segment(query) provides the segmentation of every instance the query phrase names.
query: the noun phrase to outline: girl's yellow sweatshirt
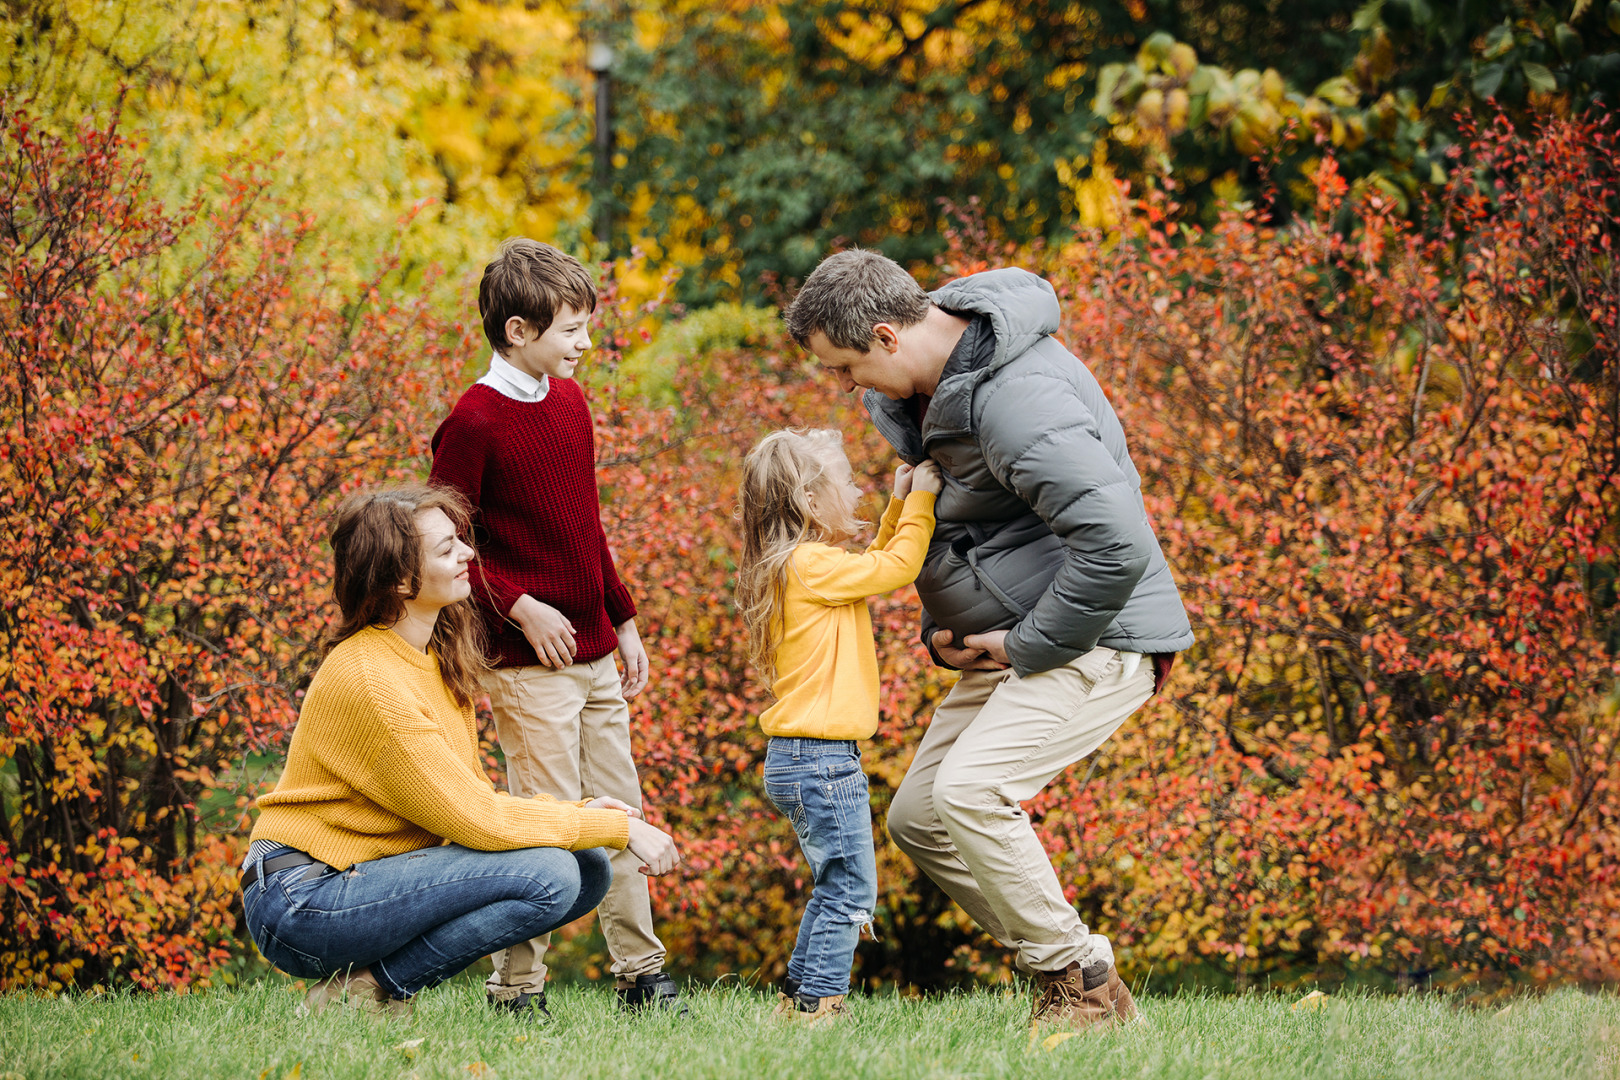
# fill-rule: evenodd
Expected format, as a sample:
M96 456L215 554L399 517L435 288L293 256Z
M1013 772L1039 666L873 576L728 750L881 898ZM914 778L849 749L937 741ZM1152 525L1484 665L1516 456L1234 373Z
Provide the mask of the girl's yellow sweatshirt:
M450 841L475 850L499 851L538 846L578 849L601 846L624 848L628 839L628 818L623 812L558 801L547 795L519 799L495 790L479 763L474 710L457 704L440 676L437 659L415 648L391 631L372 627L339 643L321 664L308 689L289 748L286 765L274 791L257 800L261 811L251 839L284 843L340 870L359 862L401 854Z
M872 625L865 598L893 591L913 582L921 569L934 526L934 494L914 491L903 502L892 499L883 517L877 537L864 553L856 554L828 544L808 543L797 546L787 566L781 640L776 650L775 703L760 715L760 725L766 735L834 740L870 739L878 725L879 679Z

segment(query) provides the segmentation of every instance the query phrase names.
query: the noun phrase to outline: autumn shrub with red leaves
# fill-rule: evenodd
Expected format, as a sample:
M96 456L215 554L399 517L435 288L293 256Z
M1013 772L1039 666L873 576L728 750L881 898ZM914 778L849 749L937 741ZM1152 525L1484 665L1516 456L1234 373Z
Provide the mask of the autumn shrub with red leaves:
M1620 904L1620 792L1616 789L1615 540L1620 364L1620 154L1613 123L1554 120L1525 137L1503 123L1472 128L1444 199L1414 226L1374 198L1349 236L1330 228L1345 192L1329 160L1319 169L1317 218L1277 230L1235 211L1207 233L1188 236L1163 197L1137 202L1126 243L1081 242L1059 259L1071 347L1094 364L1131 434L1151 513L1182 586L1199 638L1165 696L1107 746L1089 783L1072 773L1040 798L1046 837L1081 909L1096 912L1138 969L1212 960L1243 979L1304 968L1361 967L1408 980L1511 973L1539 980L1613 978L1620 956L1606 913Z
M1614 480L1619 443L1616 147L1612 125L1554 121L1527 137L1499 125L1474 131L1445 197L1414 225L1374 202L1340 216L1344 188L1324 162L1316 218L1278 229L1236 209L1208 230L1187 225L1162 193L1129 204L1119 230L1038 254L953 250L950 274L1014 260L1047 272L1064 298L1063 340L1095 369L1125 421L1152 514L1199 634L1163 696L1028 806L1077 907L1115 943L1128 972L1222 973L1239 981L1362 970L1391 978L1611 979L1617 852ZM456 373L481 352L473 335L417 307L324 290L308 227L257 209L251 180L221 215L199 222L145 203L136 161L111 130L59 144L8 113L0 206L4 258L0 570L0 761L0 983L13 987L121 982L182 987L209 973L232 947L233 868L246 830L243 752L282 745L329 611L321 536L332 501L352 483L421 470L423 441L460 389ZM657 409L624 387L614 368L649 311L619 296L609 278L590 373L607 532L636 595L655 675L631 726L652 818L676 830L687 858L681 873L652 881L673 970L766 979L782 973L810 884L791 832L761 796L763 689L750 670L730 592L739 545L734 509L738 462L760 433L789 424L841 427L858 476L880 494L894 462L863 416L779 336L679 361L672 404ZM1009 978L1008 960L891 845L880 845L879 941L862 941L855 975L862 986ZM883 676L882 725L865 754L880 819L951 673L932 668L916 644L916 595L907 590L873 602ZM578 931L557 958L588 972L597 960Z
M263 185L251 175L228 179L228 197L214 215L166 211L149 199L139 159L113 125L56 139L13 104L0 113L0 328L0 767L0 988L126 985L187 988L228 955L247 784L242 755L288 731L327 616L329 561L322 546L330 509L344 488L416 468L448 382L464 356L457 331L421 307L386 302L374 287L347 297L325 286L309 223L259 204Z
M1616 751L1615 550L1620 272L1614 263L1620 159L1612 124L1550 121L1528 137L1500 124L1473 130L1445 198L1414 224L1375 201L1340 215L1345 190L1329 160L1319 170L1317 216L1277 229L1236 208L1208 231L1186 225L1162 193L1134 201L1119 234L1084 236L1058 253L953 253L953 275L1004 261L1038 262L1064 295L1066 343L1095 368L1125 421L1160 537L1181 581L1199 638L1167 690L1090 761L1070 770L1029 806L1073 901L1115 944L1132 973L1248 981L1364 975L1378 981L1609 980L1620 959L1605 915L1620 903L1620 798L1611 775ZM615 405L603 417L612 536L642 593L658 681L637 712L637 739L652 801L686 841L688 877L658 888L672 955L702 958L705 973L780 974L809 885L790 833L759 797L761 689L746 669L728 588L737 549L731 510L737 458L759 431L793 422L843 426L859 473L878 489L892 461L865 421L781 343L692 362L684 407L660 418ZM857 978L868 985L1009 977L1006 959L893 848L882 846L881 942L862 942ZM880 815L949 676L929 668L916 647L914 595L876 602L884 677L884 725L865 754ZM710 435L642 460L638 430L673 431L681 415Z

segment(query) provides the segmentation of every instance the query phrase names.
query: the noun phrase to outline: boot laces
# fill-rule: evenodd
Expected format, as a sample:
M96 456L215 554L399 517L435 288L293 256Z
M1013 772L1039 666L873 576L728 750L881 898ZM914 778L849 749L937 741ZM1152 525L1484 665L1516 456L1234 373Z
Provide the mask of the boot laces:
M1078 978L1058 978L1043 982L1032 1015L1032 1022L1051 1012L1059 1012L1070 1006L1081 1004L1084 1000L1084 992Z

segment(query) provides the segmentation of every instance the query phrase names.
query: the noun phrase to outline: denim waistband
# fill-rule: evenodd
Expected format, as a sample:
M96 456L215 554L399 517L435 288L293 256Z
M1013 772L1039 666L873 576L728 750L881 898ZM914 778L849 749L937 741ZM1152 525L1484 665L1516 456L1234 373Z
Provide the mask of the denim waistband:
M768 750L775 750L795 758L840 754L853 754L859 757L859 748L856 740L831 740L801 737L782 737L772 736L768 743Z
M240 865L239 872L245 873L249 867L269 858L299 850L276 841L258 840L251 843L248 853Z

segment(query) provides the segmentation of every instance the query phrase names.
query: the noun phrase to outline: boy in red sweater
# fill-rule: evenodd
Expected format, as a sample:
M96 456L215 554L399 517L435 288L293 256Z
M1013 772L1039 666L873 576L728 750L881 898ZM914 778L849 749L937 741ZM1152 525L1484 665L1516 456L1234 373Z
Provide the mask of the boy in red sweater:
M639 810L642 801L630 744L628 700L647 686L649 663L634 620L637 608L617 573L600 520L591 416L573 373L590 343L588 321L596 306L596 287L579 261L544 243L516 238L505 243L483 272L478 301L485 334L494 351L488 372L463 395L433 436L432 482L458 489L472 504L478 559L472 565L474 592L486 622L495 669L486 680L511 791L516 797L545 792L563 800L606 795ZM684 1012L673 980L661 971L666 952L654 931L646 878L636 857L620 851L612 858L613 882L598 911L621 1005L633 1011L651 1005ZM494 1007L544 1016L547 935L497 953L487 992ZM624 663L622 677L611 658L616 650Z

